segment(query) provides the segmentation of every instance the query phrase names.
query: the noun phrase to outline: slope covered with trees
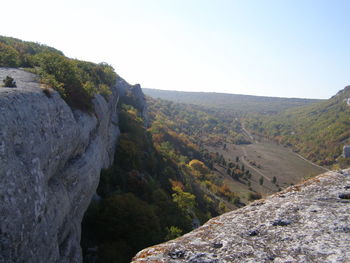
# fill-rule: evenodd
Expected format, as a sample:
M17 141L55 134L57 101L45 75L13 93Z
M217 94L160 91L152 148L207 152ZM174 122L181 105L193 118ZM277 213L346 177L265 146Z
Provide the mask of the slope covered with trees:
M337 158L341 166L346 165L347 160L341 158L342 149L345 144L350 144L350 107L347 103L347 99L350 98L350 87L346 87L328 100L296 109L292 109L274 116L264 116L259 115L251 116L246 119L246 125L253 133L265 136L282 144L293 147L294 150L310 160L318 163L322 165L330 166L336 164Z
M225 110L239 114L254 113L259 112L265 114L277 113L287 109L302 106L319 101L314 99L286 98L255 96L248 95L230 94L210 92L192 92L174 91L151 89L143 88L144 93L152 97L182 103L193 104L203 106L207 108Z
M174 238L191 230L213 217L243 205L240 201L240 197L224 184L222 177L216 175L213 170L214 165L218 164L230 170L230 180L248 175L248 170L243 171L236 163L231 165L220 155L203 150L197 142L198 135L195 128L210 123L206 127L204 133L216 133L216 127L221 127L220 134L226 132L227 127L212 116L188 106L158 100L148 99L149 111L149 127L145 127L141 113L130 93L123 97L119 106L121 135L117 147L116 159L112 167L102 172L99 186L97 192L99 197L93 202L86 214L83 224L82 244L84 251L85 262L90 262L91 258L97 257L100 262L129 262L132 256L142 248ZM97 251L91 251L90 247L97 247Z

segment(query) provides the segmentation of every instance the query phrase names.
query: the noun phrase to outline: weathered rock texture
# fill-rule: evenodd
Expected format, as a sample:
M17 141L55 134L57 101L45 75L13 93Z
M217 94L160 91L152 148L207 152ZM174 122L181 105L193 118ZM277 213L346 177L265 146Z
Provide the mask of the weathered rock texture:
M17 84L17 88L0 88L0 247L0 262L31 262L36 263L45 262L81 262L80 236L81 222L84 213L97 187L101 168L107 168L113 160L116 141L119 134L117 107L118 97L117 86L112 89L112 94L108 101L100 95L96 96L93 101L95 113L90 115L77 110L73 111L61 98L57 92L52 91L51 98L46 96L35 80L35 75L21 70L1 68L0 73L0 81L8 75L14 78Z
M238 262L350 262L350 177L347 170L343 174L332 172L326 173L308 181L301 185L291 187L266 199L257 201L245 207L212 219L200 228L172 241L145 249L137 254L132 262L137 263L145 262L152 263L180 262L201 263Z

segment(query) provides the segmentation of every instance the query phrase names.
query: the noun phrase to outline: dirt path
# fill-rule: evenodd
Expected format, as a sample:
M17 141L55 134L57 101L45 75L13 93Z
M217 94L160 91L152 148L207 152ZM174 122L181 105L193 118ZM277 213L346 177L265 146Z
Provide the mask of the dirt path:
M332 171L326 168L316 164L317 163L314 163L309 160L305 158L299 154L292 151L291 152L303 160L307 162L312 165L322 169L326 171Z
M244 131L244 132L248 137L249 138L255 143L257 143L257 142L248 130L245 129L247 128L245 128L243 123L241 123L242 130Z

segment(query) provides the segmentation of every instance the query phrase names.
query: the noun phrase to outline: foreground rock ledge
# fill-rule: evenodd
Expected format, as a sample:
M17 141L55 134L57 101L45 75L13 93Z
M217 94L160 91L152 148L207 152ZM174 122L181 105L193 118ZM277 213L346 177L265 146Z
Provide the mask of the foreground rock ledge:
M132 262L137 263L145 262L152 263L179 262L202 263L240 262L350 262L350 179L349 170L345 170L341 173L331 172L320 175L300 185L290 187L284 191L271 196L266 199L257 201L245 207L212 219L201 227L179 238L141 251L134 257Z

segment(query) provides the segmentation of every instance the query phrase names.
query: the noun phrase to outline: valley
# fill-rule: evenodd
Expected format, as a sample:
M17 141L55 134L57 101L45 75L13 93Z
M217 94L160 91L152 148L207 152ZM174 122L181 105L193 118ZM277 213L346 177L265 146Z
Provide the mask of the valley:
M115 72L112 66L105 63L96 64L66 57L61 51L41 44L0 36L0 55L5 59L0 62L0 74L4 84L1 88L0 106L4 113L0 132L2 172L1 183L4 202L0 207L11 223L15 217L19 221L6 231L6 254L22 238L19 226L25 223L27 236L36 238L22 247L17 258L26 258L29 251L40 243L41 259L33 258L32 262L54 255L45 262L81 262L87 263L106 262L128 263L143 248L177 238L195 229L212 218L243 207L254 201L284 190L326 171L350 166L350 159L342 155L343 146L350 143L349 115L350 109L346 102L350 96L350 87L345 88L328 100L264 97L221 93L164 91L147 89L142 90L140 84L130 85ZM54 229L46 243L53 245L48 249L41 241L46 228ZM25 133L35 137L38 142L34 148L31 140L25 140ZM24 217L17 217L17 211L12 210L14 201L22 205L17 207ZM46 149L48 135L53 145ZM59 201L68 194L73 198ZM23 76L29 77L30 81L23 81ZM10 177L8 171L15 171ZM35 192L27 192L27 187ZM57 216L57 222L51 220ZM42 206L38 211L37 204Z
M197 96L191 93L172 91L163 91L146 89L144 93L154 96L151 103L158 106L150 108L157 112L161 111L169 120L171 126L179 133L185 133L194 144L199 145L208 164L212 164L212 173L237 196L242 204L246 204L257 198L269 195L329 170L305 158L293 150L292 146L287 146L280 143L251 129L250 120L259 114L265 118L277 116L285 111L286 107L290 109L301 107L297 104L303 102L305 107L320 102L315 100L308 100L269 98L268 101L276 106L274 112L267 113L264 102L267 98L259 98L251 96L225 94L228 96L217 94L212 98L213 94L209 93L201 93ZM225 105L221 101L227 101L230 96L237 99L230 105ZM238 204L226 203L228 209L236 209ZM238 98L244 98L246 106L242 107ZM232 110L240 107L240 111ZM203 104L210 101L209 105ZM194 96L185 96L190 94ZM239 171L235 172L238 167Z
M226 177L226 169L220 166L216 167L218 175L226 178L225 183L229 185L231 190L239 194L243 202L247 202L248 200L249 188L264 195L268 195L285 188L291 185L299 183L310 177L312 177L326 171L328 169L315 166L304 160L289 149L272 142L265 141L263 142L257 142L247 145L240 145L228 144L226 149L217 148L208 146L207 149L213 152L217 151L225 157L228 161L235 160L236 157L239 157L240 162L253 174L249 180L251 186L249 186L247 181L236 181ZM259 180L262 176L264 179L263 185L259 185ZM276 179L276 184L272 182L274 176Z

